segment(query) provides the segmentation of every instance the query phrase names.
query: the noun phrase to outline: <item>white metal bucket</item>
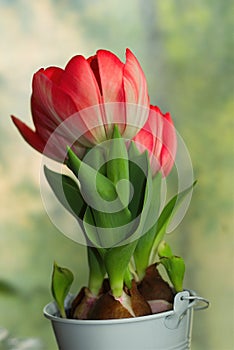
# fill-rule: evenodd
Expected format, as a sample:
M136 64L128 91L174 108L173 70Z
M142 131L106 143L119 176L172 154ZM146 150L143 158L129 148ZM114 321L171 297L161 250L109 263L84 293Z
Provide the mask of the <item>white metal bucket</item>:
M44 308L44 316L51 320L58 345L59 350L186 350L190 349L192 328L193 310L198 300L207 303L201 308L206 308L210 303L206 300L197 296L194 292L188 291L184 291L175 295L174 309L169 311L152 315L133 318L113 320L80 320L64 319L57 317L58 311L56 303L52 302ZM66 306L69 307L73 296L69 296L66 302Z

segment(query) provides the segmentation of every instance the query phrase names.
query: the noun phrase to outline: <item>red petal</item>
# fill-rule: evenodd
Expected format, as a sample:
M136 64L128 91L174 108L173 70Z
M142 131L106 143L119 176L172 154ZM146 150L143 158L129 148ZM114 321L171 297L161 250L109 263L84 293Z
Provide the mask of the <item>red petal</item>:
M99 50L97 53L97 58L100 77L101 83L102 88L103 102L124 102L123 79L123 70L124 64L120 61L118 57L109 51L105 50Z
M153 136L154 140L154 146L150 155L150 161L153 174L155 174L159 171L160 171L162 165L160 161L161 154L163 142L163 130L164 122L163 115L158 107L152 106L150 106L150 113L148 121L148 127Z
M70 146L80 137L79 128L74 121L76 122L80 121L82 125L82 119L80 120L72 117L77 113L77 109L71 97L66 93L55 83L49 79L50 73L53 73L53 79L58 81L59 76L57 73L62 72L58 70L48 69L45 71L40 71L35 74L33 80L33 93L31 101L33 120L38 134L46 143L53 132L57 133L55 140L59 137L61 137L68 141L59 152L63 155L66 150L66 145ZM62 142L59 148L62 148Z
M152 150L152 152L156 162L157 162L157 167L159 161L162 148L163 140L163 128L164 124L163 120L163 115L158 107L150 105L150 112L148 122L148 127L154 138L154 146Z
M153 136L149 131L144 128L142 128L138 134L133 139L139 151L142 153L146 150L150 151L151 153L154 147L154 140Z
M157 171L161 170L163 176L167 176L171 170L173 166L175 158L176 152L176 135L172 120L169 113L163 114L158 107L151 106L151 111L149 121L149 127L155 138L155 143L151 158L151 164L154 175Z
M99 50L97 53L98 73L99 72L101 86L102 96L104 104L104 120L107 138L111 137L113 132L113 128L114 124L118 125L121 133L124 131L125 127L126 120L125 115L125 109L121 108L121 106L113 105L107 105L104 103L109 103L124 102L123 75L123 70L124 64L120 61L118 57L109 51L105 50Z
M87 60L87 61L89 64L95 76L95 78L98 84L101 95L102 95L102 89L100 76L98 64L97 57L97 55L96 55L89 57Z
M43 130L44 141L40 136L37 131L35 132L32 130L24 123L17 118L12 115L12 119L17 128L27 143L31 145L35 149L41 153L55 160L64 163L67 153L67 147L70 141L58 134L54 133L52 137L48 130ZM82 158L86 150L85 148L81 146L76 142L72 147L73 149L80 158Z
M176 139L175 130L171 119L169 113L163 115L159 108L154 106L150 106L150 110L149 117L146 124L134 138L137 146L140 151L148 150L150 159L151 167L153 174L155 174L161 170L164 177L168 175L174 163L175 156L176 150Z
M54 128L54 125L58 125L67 118L71 115L77 112L76 106L70 96L65 93L54 83L50 80L44 72L39 71L34 75L33 80L33 90L31 106L35 125L37 128L37 123L51 123L51 128ZM34 110L34 107L40 106L40 110L44 113L44 118L48 120L42 120L38 118Z
M124 87L126 106L126 129L123 136L127 138L132 138L145 124L147 120L149 111L149 100L146 80L143 72L139 63L135 57L128 48L126 51L126 63L124 67Z
M65 92L71 96L79 111L77 117L79 122L78 127L81 132L85 137L83 141L86 139L93 144L98 143L106 139L106 134L104 126L105 120L101 108L95 108L102 103L102 99L96 78L88 62L84 57L79 55L72 58L67 65L62 79L61 80L60 86Z
M57 67L48 67L46 70L42 69L39 71L44 73L43 74L47 76L50 80L57 84L60 82L62 76L64 71L61 68Z
M34 148L41 153L42 153L45 145L45 142L41 139L39 135L27 126L27 125L17 118L13 116L12 115L12 120L19 131L27 143L28 143Z
M71 96L76 105L78 110L81 110L88 107L102 103L101 102L101 96L98 85L93 72L89 64L86 59L82 56L78 55L73 57L68 63L65 69L63 77L61 81L60 86L63 90Z
M174 127L173 122L169 113L166 113L164 116L163 140L163 145L161 153L160 161L162 165L163 169L164 176L167 176L170 172L174 164L176 155L177 146L176 131Z
M144 73L138 61L131 51L128 48L126 51L126 63L124 69L124 82L125 98L126 102L140 104L138 105L149 106L149 99L148 95L147 84Z

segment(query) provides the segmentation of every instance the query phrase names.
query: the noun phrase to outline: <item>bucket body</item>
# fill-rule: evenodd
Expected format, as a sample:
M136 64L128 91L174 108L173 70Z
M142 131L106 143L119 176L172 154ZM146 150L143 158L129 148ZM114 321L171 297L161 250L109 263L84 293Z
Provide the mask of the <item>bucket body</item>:
M63 319L56 316L58 310L55 302L52 302L44 308L44 315L51 320L59 350L186 350L190 349L194 301L184 301L181 306L174 302L174 309L169 311L147 316L126 319L110 320L81 320ZM189 292L183 292L176 295L177 300L181 300L181 294L185 293L189 296ZM72 298L70 295L67 301L68 307Z

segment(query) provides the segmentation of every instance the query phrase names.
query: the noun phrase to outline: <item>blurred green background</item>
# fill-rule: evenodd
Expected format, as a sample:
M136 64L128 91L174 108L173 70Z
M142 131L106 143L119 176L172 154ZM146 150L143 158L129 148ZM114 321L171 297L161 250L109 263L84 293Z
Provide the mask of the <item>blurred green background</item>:
M233 235L234 213L234 193L233 186L234 164L233 120L234 108L234 83L233 2L229 0L190 0L120 0L116 1L78 0L0 0L0 200L0 327L6 327L12 336L41 338L45 350L55 350L56 346L49 322L42 316L42 308L51 298L49 288L51 269L54 260L72 269L77 275L73 291L86 282L88 273L84 268L86 258L84 249L66 238L51 223L41 202L39 177L41 156L27 145L17 132L10 119L10 115L14 114L31 125L30 100L32 74L40 68L52 65L63 66L75 54L92 55L99 47L112 50L124 60L125 47L129 47L137 56L147 77L151 103L159 105L164 112L170 111L178 131L185 141L192 158L195 176L198 181L188 213L183 221L169 239L176 248L176 253L185 257L187 265L185 286L196 291L211 301L210 310L195 313L192 350L234 350L234 280L233 276L234 262L234 239Z

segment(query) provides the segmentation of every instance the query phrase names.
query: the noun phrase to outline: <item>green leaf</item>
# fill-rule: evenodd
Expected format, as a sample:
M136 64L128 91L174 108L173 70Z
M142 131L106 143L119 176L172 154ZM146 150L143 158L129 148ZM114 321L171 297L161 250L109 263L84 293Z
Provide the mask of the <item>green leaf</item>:
M158 247L158 254L161 259L161 257L165 257L169 258L173 257L173 254L171 249L168 243L167 244L165 240L161 241Z
M147 153L140 154L134 143L135 142L131 142L129 149L129 179L132 186L133 191L133 195L131 200L129 204L129 209L132 214L132 218L136 218L141 212L144 204L147 178L148 174L148 160Z
M54 261L54 265L52 277L52 283L51 288L52 294L58 306L60 313L63 318L66 318L66 314L64 304L65 299L69 291L74 278L72 273L69 269L58 266Z
M132 200L129 205L132 215L132 222L134 223L135 229L134 233L130 235L126 243L129 243L139 239L144 234L144 228L147 216L150 209L150 204L152 196L152 177L149 160L147 151L139 155L135 151L135 147L133 144L131 148L130 146L129 154L131 154L131 159L129 168L130 170L130 181L133 186L134 190Z
M106 213L98 212L94 210L89 207L87 207L84 217L83 225L87 236L91 243L95 246L101 248L109 248L114 246L125 240L126 236L132 231L132 226L130 220L131 219L126 216L125 212L111 213Z
M151 253L152 241L155 235L156 229L156 225L154 225L151 229L146 232L138 241L134 254L134 258L137 276L138 276L139 280L142 280L145 275L146 270L149 265L149 258Z
M88 247L88 252L89 272L89 283L88 285L90 290L94 295L98 295L99 292L103 282L104 277L106 272L104 262L97 249L93 247Z
M53 171L49 169L45 166L44 168L44 172L47 180L55 195L61 204L73 215L77 218L83 219L83 216L86 208L86 204L81 196L79 188L76 182L72 179L66 175L60 174Z
M91 167L96 170L103 175L106 175L106 162L105 155L106 151L104 147L100 144L101 145L97 145L89 150L88 151L85 156L85 163L89 165Z
M115 297L120 297L122 293L123 285L124 281L127 277L127 268L136 247L139 237L141 237L144 228L145 222L150 205L151 197L151 186L152 188L150 167L147 153L144 153L139 156L138 160L139 164L146 166L146 175L144 173L144 178L146 177L146 181L143 182L147 184L143 189L144 195L142 201L142 210L137 219L133 224L132 231L130 231L128 239L124 240L125 245L122 245L108 249L104 257L106 269L109 277L112 292ZM138 196L136 189L136 197Z
M173 256L169 257L161 257L160 259L160 263L164 266L171 281L177 293L183 291L183 282L185 271L185 265L184 260L180 257L176 256Z
M117 126L114 126L114 129L112 139L108 141L109 150L108 154L107 169L107 176L112 182L116 187L117 192L120 199L124 206L127 206L129 201L129 192L130 194L129 180L128 154L124 139L122 138Z
M109 179L87 164L81 161L71 149L68 149L68 160L67 164L68 166L79 180L81 185L81 192L84 199L89 201L94 206L99 210L103 208L108 206L110 201L114 201L117 197L117 193L114 185Z
M131 231L131 224L124 226L114 227L114 225L120 225L120 219L113 222L117 215L113 214L109 214L110 221L107 222L107 218L108 214L96 212L89 207L87 207L84 217L83 225L85 230L86 235L90 242L90 245L94 246L98 248L109 248L115 246L124 240L127 234L127 233ZM114 222L113 226L107 227L103 227L103 223L100 219L101 214L103 214L103 218L104 224Z
M68 152L68 164L80 181L82 196L89 206L85 215L86 227L90 233L94 242L99 242L102 247L107 247L115 245L124 239L128 233L129 229L127 225L131 220L131 213L128 208L124 206L117 194L114 183L87 164L83 162L70 150ZM91 229L89 219L93 216L93 223L96 228ZM111 230L115 232L115 234L111 232Z
M126 244L139 240L145 233L145 227L147 216L149 212L150 208L150 204L152 199L152 177L150 165L147 152L140 155L135 164L139 165L141 169L144 169L144 178L146 178L145 184L141 190L142 191L141 196L143 193L143 198L141 197L142 202L140 207L140 211L135 211L136 207L134 204L133 208L134 214L138 214L136 218L133 218L132 223L133 227L128 239L124 240ZM139 189L135 188L136 197L139 198L137 193ZM147 168L141 167L142 165Z
M196 180L193 184L183 191L173 197L167 204L164 208L158 220L157 229L155 233L154 239L152 243L151 254L149 262L149 266L155 262L155 258L157 254L158 248L159 243L160 243L164 236L168 225L173 216L172 214L174 213L174 209L178 209L180 204L181 204L186 196L193 188L196 184Z
M146 225L144 225L144 229L146 233L142 235L139 240L136 248L134 254L134 259L137 273L140 280L144 277L146 269L149 265L149 258L151 253L152 245L158 225L157 220L159 213L161 195L160 197L161 187L161 174L157 174L153 179L152 184L152 196L149 209L147 213L147 216L145 221Z
M133 276L130 270L129 265L128 266L125 271L124 278L124 284L128 287L126 288L131 289L132 285Z
M86 211L84 217L83 224L85 231L86 235L90 242L91 247L92 245L96 247L102 247L103 245L100 237L99 236L98 228L96 226L93 214L90 208L90 207L87 206Z
M112 248L107 251L104 258L105 260L105 264L106 270L108 274L112 293L115 297L119 297L122 295L124 280L126 276L125 274L129 263L132 256L137 243L136 241L129 244L117 247Z
M128 245L111 248L107 249L99 248L99 233L98 228L94 224L94 219L91 212L90 208L88 207L85 215L84 226L88 237L93 244L98 247L97 250L102 261L104 261L106 271L109 277L111 287L113 295L118 296L122 294L123 285L124 281L128 276L126 275L126 271L137 242ZM116 238L110 237L110 241ZM95 278L96 272L94 272L94 280ZM130 282L127 279L126 282ZM99 275L100 279L102 277Z

